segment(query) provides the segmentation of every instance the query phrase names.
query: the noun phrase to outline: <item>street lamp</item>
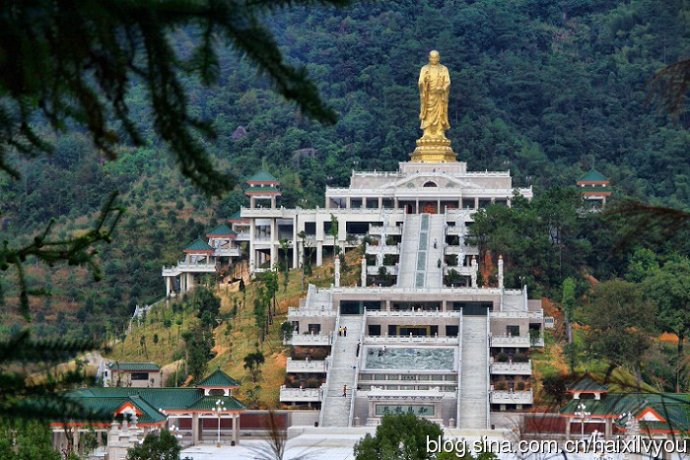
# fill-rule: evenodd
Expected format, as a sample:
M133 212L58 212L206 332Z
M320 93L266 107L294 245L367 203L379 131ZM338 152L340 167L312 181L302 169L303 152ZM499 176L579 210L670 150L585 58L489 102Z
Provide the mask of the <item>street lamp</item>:
M581 438L584 439L584 425L591 415L591 412L586 411L586 405L582 402L578 404L574 413L576 417L580 419L581 425Z
M218 418L217 444L218 449L219 448L221 447L220 440L220 422L222 413L225 411L225 405L223 400L218 399L215 404L215 408L212 408L213 413L215 413Z

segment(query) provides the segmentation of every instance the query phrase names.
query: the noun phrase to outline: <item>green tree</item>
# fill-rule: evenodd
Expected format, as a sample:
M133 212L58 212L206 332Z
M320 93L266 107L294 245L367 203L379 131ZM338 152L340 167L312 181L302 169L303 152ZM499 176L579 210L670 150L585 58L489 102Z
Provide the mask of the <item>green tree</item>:
M641 363L644 355L650 345L656 317L654 304L645 299L640 285L620 280L612 280L598 284L593 288L590 303L584 307L583 314L589 328L586 333L587 349L591 356L600 359L609 364L607 378L613 369L619 366L627 366L635 371L639 380Z
M51 437L51 431L47 422L39 421L30 421L18 419L0 418L0 457L4 460L62 460L61 454L52 448Z
M388 414L383 416L374 436L368 434L354 446L355 460L429 460L434 459L436 454L427 452L426 439L438 439L442 437L442 429L436 424L412 414L402 414L396 415Z
M219 316L221 303L220 299L209 287L201 285L194 289L189 302L191 307L196 311L197 316L205 327L211 329L215 328L218 325L216 320Z
M661 268L651 271L643 284L648 298L658 306L657 323L663 331L675 334L678 340L676 356L675 391L681 393L681 381L683 373L684 342L690 331L690 260L686 257L677 257L665 263Z
M178 460L181 451L181 447L176 437L167 430L163 430L158 433L154 432L147 434L142 443L128 450L126 460Z
M215 344L214 340L213 333L202 324L201 321L195 318L190 323L182 336L185 342L186 361L188 369L188 373L193 376L195 381L200 381L205 375L209 359L212 357L211 351Z
M244 369L248 370L250 374L253 383L257 382L261 372L261 365L265 362L265 358L263 353L259 350L248 354L244 358Z

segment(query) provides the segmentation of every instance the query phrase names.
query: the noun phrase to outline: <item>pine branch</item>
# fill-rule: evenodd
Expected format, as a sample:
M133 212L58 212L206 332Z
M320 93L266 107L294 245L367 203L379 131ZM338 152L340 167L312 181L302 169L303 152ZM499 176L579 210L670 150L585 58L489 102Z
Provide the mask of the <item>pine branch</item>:
M11 267L15 267L18 277L20 306L20 311L26 319L30 321L29 308L29 295L46 295L43 291L29 289L23 265L28 258L32 257L51 266L57 263L66 263L71 266L81 266L86 265L90 270L94 280L99 281L102 275L99 267L95 260L97 253L95 245L102 242L110 243L116 226L124 211L123 207L116 205L117 192L113 192L105 202L92 228L85 233L66 240L51 240L50 235L55 221L50 222L42 233L34 238L32 244L19 248L11 248L8 241L3 241L3 245L0 249L0 271L6 271Z

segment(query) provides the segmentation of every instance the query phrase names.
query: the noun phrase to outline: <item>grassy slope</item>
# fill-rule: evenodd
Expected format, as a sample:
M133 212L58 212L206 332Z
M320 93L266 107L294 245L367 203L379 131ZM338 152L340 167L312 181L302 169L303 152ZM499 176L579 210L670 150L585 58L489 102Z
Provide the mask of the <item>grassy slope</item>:
M238 394L241 400L248 400L247 394L254 386L247 371L243 367L243 357L254 351L258 338L258 329L255 323L253 305L257 285L249 282L244 294L240 292L231 292L222 288L217 291L222 300L221 314L225 319L221 325L214 330L217 356L208 363L209 371L218 366L230 375L243 383ZM140 326L133 327L125 340L115 346L108 358L118 360L149 360L164 366L184 356L184 343L179 334L196 313L190 310L175 312L172 305L160 304ZM278 313L264 342L260 347L266 358L258 384L261 388L257 397L259 407L274 407L278 405L279 388L284 382L286 361L289 351L280 340L280 325L285 321L288 307L298 305L300 300L305 294L301 288L302 271L291 269L287 289L283 288L283 276L280 277L280 289L277 297ZM346 254L346 265L351 268L342 276L342 286L355 285L359 279L359 272L361 252L357 250ZM306 283L324 287L331 285L333 268L332 261L326 261L323 267L316 267ZM238 303L238 314L232 319L230 314L234 302ZM168 329L164 325L165 318L171 320L172 326ZM142 336L146 337L146 350L140 345ZM154 334L158 336L158 343L153 343Z

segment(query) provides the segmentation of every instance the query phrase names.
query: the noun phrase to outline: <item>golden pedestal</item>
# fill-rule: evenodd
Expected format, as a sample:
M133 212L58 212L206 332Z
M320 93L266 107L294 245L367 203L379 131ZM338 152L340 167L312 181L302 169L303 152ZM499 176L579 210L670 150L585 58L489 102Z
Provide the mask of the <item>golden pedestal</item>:
M411 155L411 161L421 163L441 163L456 162L456 155L450 146L451 140L444 137L440 138L426 138L422 137L416 141L417 146L415 150Z

